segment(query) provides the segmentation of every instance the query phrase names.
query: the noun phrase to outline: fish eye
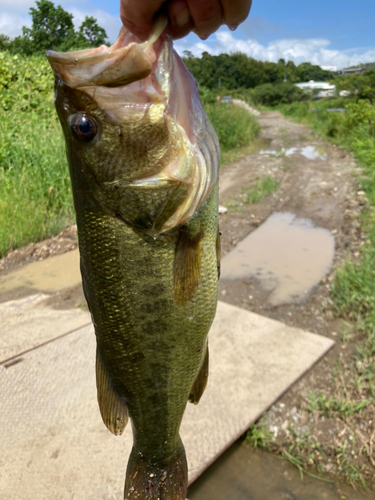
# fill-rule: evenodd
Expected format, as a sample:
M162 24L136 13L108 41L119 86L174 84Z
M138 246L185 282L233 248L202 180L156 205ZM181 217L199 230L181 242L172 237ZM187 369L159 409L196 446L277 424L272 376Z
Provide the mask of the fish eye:
M84 114L79 114L74 116L71 122L71 126L75 136L79 140L84 142L88 142L92 140L96 137L98 130L97 124L95 120L91 117Z

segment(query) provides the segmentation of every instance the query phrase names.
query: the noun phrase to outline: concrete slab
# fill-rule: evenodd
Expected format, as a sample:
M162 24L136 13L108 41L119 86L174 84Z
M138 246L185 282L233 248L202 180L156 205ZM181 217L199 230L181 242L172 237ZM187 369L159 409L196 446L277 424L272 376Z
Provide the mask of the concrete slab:
M54 292L67 287L73 286L81 282L81 277L79 267L79 252L78 249L72 251L37 262L29 264L9 273L0 274L0 289L2 293L21 287L33 289L43 292Z
M80 309L64 310L58 310L42 306L42 302L49 296L39 293L20 300L9 301L0 304L0 363L69 332L75 330L91 323L91 318L89 313Z
M97 405L94 374L95 342L92 325L31 351L23 356L23 360L6 368L0 364L0 422L2 450L0 456L0 497L9 500L121 500L126 464L131 445L131 430L129 425L122 437L112 436L102 424ZM210 334L210 375L207 389L198 407L189 404L182 425L181 433L187 452L191 482L246 430L275 400L323 355L334 343L329 339L297 329L224 303L219 303L217 315Z

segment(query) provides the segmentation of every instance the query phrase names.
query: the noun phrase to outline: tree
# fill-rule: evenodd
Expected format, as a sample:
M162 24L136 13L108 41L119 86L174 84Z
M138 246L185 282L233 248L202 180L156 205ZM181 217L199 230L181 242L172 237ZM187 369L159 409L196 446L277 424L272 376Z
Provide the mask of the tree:
M93 47L97 47L107 43L107 35L105 29L101 27L97 24L97 20L93 17L86 16L79 29L78 37L80 42L81 42L86 46Z
M5 51L10 49L12 44L12 41L10 37L6 35L2 34L0 34L0 51Z
M71 49L76 37L74 30L73 19L73 15L65 11L60 5L56 7L50 0L36 0L37 8L30 7L30 14L32 18L32 28L22 27L23 36L15 39L14 43L16 51L22 52L26 55L30 55L44 52L49 49L63 51Z
M24 27L22 29L23 35L14 39L12 43L12 51L26 55L42 54L47 50L53 50L62 52L71 50L91 47L100 45L106 42L107 35L104 29L98 25L95 18L86 16L80 27L78 32L74 31L73 15L66 11L59 5L57 7L49 0L36 0L36 8L31 7L29 12L32 18L32 28Z

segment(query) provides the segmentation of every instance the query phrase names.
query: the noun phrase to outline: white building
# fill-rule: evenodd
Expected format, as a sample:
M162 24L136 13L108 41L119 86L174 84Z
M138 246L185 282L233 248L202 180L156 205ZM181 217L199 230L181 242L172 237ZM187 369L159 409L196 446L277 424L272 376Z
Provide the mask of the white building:
M294 84L298 87L308 93L312 93L318 97L332 97L336 95L336 86L331 84L327 82L316 82L313 80L305 83L300 83Z

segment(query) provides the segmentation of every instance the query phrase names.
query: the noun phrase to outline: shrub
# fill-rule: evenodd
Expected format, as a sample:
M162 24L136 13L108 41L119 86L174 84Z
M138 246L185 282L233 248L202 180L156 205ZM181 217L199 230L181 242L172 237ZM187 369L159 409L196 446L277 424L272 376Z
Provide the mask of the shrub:
M252 139L256 137L259 131L259 125L257 119L252 115L243 109L230 104L225 104L219 103L207 105L205 108L207 114L217 133L221 148L223 152L249 144Z
M301 101L306 100L310 97L307 94L293 84L289 83L281 83L279 84L266 84L258 86L254 90L254 98L257 103L268 106L275 106L279 104L289 104L296 101Z

